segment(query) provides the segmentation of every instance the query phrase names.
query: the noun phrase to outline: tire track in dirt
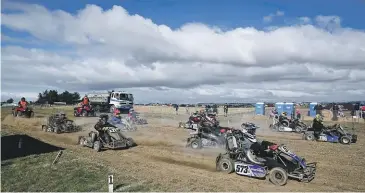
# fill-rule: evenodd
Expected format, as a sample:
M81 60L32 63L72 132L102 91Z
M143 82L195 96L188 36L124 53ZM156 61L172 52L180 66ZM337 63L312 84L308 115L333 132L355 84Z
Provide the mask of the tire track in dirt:
M78 133L60 134L46 133L42 132L37 124L28 121L28 124L15 124L15 126L24 125L31 125L25 129L13 128L52 144L61 146L78 153L82 156L98 162L102 162L115 168L116 172L123 172L135 179L148 180L160 184L166 188L166 191L331 191L348 190L355 191L364 190L363 185L355 185L353 181L348 185L342 187L337 187L336 177L330 177L327 171L334 168L327 165L327 168L319 169L318 176L312 183L308 184L299 183L294 181L289 181L286 187L275 187L268 182L264 181L237 176L233 174L230 175L214 172L215 164L214 156L206 152L184 151L182 147L178 147L175 142L188 136L181 130L163 127L155 129L151 128L142 129L131 136L135 135L137 143L142 142L139 146L127 150L115 151L110 150L97 153L88 148L82 148L76 145ZM166 136L173 136L178 139L171 140L172 145L157 144L159 139L166 140ZM149 138L151 133L158 133L163 132L150 139L150 144L143 141ZM305 150L311 147L307 147L299 152L304 152L309 155ZM294 144L299 142L294 141L287 140ZM356 177L362 178L359 172ZM310 158L319 158L315 155ZM303 141L302 146L306 145ZM286 135L281 137L285 139ZM179 136L184 134L186 136Z

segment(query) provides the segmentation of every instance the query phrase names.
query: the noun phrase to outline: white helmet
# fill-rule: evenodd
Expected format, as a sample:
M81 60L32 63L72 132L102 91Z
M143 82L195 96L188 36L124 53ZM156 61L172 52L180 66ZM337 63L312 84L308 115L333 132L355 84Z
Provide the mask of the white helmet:
M257 142L256 137L256 136L251 134L244 128L241 129L241 130L244 135L244 137L253 143Z

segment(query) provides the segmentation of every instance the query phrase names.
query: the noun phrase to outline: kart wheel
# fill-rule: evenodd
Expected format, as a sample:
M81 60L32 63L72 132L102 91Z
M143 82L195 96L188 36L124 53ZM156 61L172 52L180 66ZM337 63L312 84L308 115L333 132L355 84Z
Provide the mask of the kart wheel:
M276 185L282 186L286 184L287 183L288 177L287 172L283 169L279 167L274 167L276 168L271 169L269 173L269 178L270 182Z
M30 112L29 118L33 118L34 116L34 112Z
M93 145L93 149L97 151L98 153L101 149L101 145L100 141L95 141Z
M42 125L42 131L47 132L48 127L46 125Z
M88 116L88 112L84 110L83 110L81 114L82 114L83 117L87 117Z
M345 144L347 145L351 143L351 139L350 138L346 136L342 136L340 139L340 143Z
M294 129L296 133L301 133L302 131L302 127L300 126L296 126L295 129Z
M133 139L131 138L127 138L127 142L126 142L128 147L132 147L135 146L135 143Z
M234 164L232 160L229 158L223 157L218 161L217 166L217 170L221 172L228 173L228 174L234 172Z
M83 136L79 136L78 144L83 147L85 146L85 141L86 141L84 137Z
M74 117L77 117L78 115L77 111L74 111Z
M305 140L312 141L314 141L315 138L313 134L304 134L305 136Z
M202 147L202 143L201 139L192 139L192 141L190 143L190 147L193 149L201 149Z
M20 111L17 112L17 117L21 117L22 116L22 112Z
M54 130L55 133L60 134L61 132L59 128L57 127L55 127Z

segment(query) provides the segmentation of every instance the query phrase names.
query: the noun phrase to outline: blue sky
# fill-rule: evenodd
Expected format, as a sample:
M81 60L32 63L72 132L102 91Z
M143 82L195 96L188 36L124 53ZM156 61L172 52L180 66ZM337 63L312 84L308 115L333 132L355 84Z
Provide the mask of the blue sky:
M151 19L158 24L164 24L176 28L187 22L200 22L227 28L233 28L241 26L253 26L260 29L266 25L262 21L263 17L278 10L285 12L285 17L275 20L270 24L278 25L282 25L294 18L304 16L312 18L318 15L336 15L342 18L342 26L360 29L365 29L365 1L361 0L308 0L304 1L286 0L229 0L225 1L219 0L79 0L75 1L71 0L17 0L20 2L34 3L43 5L52 10L61 9L73 13L80 9L84 8L86 4L95 4L109 10L114 5L120 5L133 14L138 14Z

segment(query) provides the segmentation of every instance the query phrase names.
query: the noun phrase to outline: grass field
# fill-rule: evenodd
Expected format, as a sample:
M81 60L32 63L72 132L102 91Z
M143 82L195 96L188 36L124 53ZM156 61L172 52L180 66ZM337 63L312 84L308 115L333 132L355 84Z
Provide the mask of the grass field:
M51 165L58 152L47 153L16 158L2 161L2 172L1 185L2 191L107 191L107 174L114 174L114 184L116 191L285 191L365 191L365 176L363 172L365 170L364 149L365 125L361 123L342 123L350 127L354 126L354 130L359 136L359 143L348 146L337 144L303 141L300 135L289 133L277 133L266 130L268 121L263 117L253 117L250 109L236 109L229 118L219 117L223 125L229 119L233 125L246 121L255 122L262 127L257 137L278 143L284 143L309 161L318 161L318 172L315 180L308 184L291 181L285 186L281 187L272 186L269 182L215 172L215 158L221 150L215 149L207 149L196 151L185 148L187 131L177 128L177 122L186 119L185 110L180 108L179 115L175 115L175 111L170 109L151 108L138 109L149 120L149 126L139 127L136 132L126 133L138 143L137 147L126 150L95 152L91 149L77 146L77 136L85 134L91 129L86 125L81 133L59 134L45 133L40 130L40 125L45 116L60 109L41 108L35 109L36 119L11 118L9 109L2 109L1 121L2 137L22 133L42 141L65 149L57 164ZM72 108L66 108L62 110L72 117ZM94 123L96 119L89 118L89 123ZM327 125L334 122L326 122Z

